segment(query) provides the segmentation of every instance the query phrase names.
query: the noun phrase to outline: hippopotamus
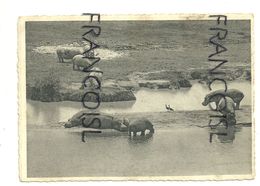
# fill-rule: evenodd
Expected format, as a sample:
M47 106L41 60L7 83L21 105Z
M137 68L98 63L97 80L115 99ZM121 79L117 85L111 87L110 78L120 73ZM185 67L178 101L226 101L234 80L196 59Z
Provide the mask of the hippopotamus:
M80 54L84 51L83 48L79 47L65 47L61 48L58 48L56 51L58 58L60 63L63 63L64 61L64 59L73 59L74 56Z
M227 127L236 125L235 105L234 101L231 98L227 97L222 97L220 100L216 110L217 111L221 113L223 117L220 117L219 123L214 125L210 125L211 129L213 127L215 127L222 123Z
M222 97L224 96L229 97L234 101L235 105L235 109L237 110L239 109L241 100L244 98L244 94L240 91L236 89L229 89L225 92L224 90L217 90L210 93L206 95L203 102L202 103L203 106L205 106L212 102L215 102L217 106L219 103Z
M98 78L99 82L100 80L100 84L101 84L103 73L98 67L95 67L91 68L91 70L92 72L89 73L89 77L92 77L90 76ZM89 82L90 80L90 87L95 87L95 80L92 78L90 78Z
M135 137L137 133L137 132L141 132L141 135L145 135L145 130L147 130L147 128L152 135L154 133L154 129L152 124L148 119L144 118L139 118L141 119L135 119L129 122L130 121L126 119L125 118L123 123L127 126L128 126L128 130L130 137L132 132Z
M123 120L121 120L112 116L104 114L96 113L89 113L86 111L81 111L77 113L70 119L64 125L65 128L69 128L73 127L80 126L87 128L102 129L114 129L121 132L126 132L128 131L128 127L125 125L126 126L121 126L125 124L124 123Z
M235 104L233 100L234 99L232 99L229 97L227 97L223 98L225 97L221 98L218 105L217 106L217 110L223 114L223 115L230 114L230 113L235 114Z
M219 111L224 116L223 118L221 117L218 124L212 125L210 125L211 129L217 129L217 132L211 132L210 135L210 142L211 144L213 135L217 135L219 139L222 143L225 142L230 142L234 140L235 138L235 124L236 126L235 104L233 100L229 97L222 97L219 102L219 105L217 105L217 111ZM220 127L218 127L222 122L226 128ZM214 127L214 128L211 127L215 126Z
M234 101L230 98L228 97L224 97L226 98L221 98L217 107L217 110L225 116L225 119L224 119L227 126L231 125L235 125L236 124L235 113L235 105Z
M80 70L81 67L83 69L90 66L91 65L91 61L90 59L85 57L85 56L81 54L77 54L79 55L75 55L72 59L73 65L73 70Z

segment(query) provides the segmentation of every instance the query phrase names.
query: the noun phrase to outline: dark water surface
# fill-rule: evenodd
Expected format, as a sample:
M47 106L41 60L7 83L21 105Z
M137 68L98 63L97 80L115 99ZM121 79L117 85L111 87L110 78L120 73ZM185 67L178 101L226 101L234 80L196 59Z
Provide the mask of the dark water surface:
M112 130L108 130L101 134L87 134L85 143L81 141L81 136L80 132L73 132L68 130L60 129L53 130L49 129L43 130L28 130L28 177L58 177L71 176L75 177L82 176L173 176L204 175L251 174L251 127L246 127L236 134L235 140L231 143L221 143L216 135L213 138L213 142L209 144L209 130L205 128L198 128L194 127L184 128L179 128L170 128L157 130L151 138L145 139L139 136L137 139L131 139L125 134L116 134Z

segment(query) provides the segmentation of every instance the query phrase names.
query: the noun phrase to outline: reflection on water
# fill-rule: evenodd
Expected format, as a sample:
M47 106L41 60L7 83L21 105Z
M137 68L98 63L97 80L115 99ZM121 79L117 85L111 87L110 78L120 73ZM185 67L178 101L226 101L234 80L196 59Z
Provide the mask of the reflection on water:
M178 90L158 90L142 89L136 92L135 91L136 101L115 102L109 103L102 102L100 107L98 109L99 112L107 113L111 114L116 113L151 112L162 112L166 111L165 104L169 104L175 111L202 110L209 110L201 104L205 96L209 91L206 85L195 83L191 88ZM27 120L28 124L37 124L39 125L51 123L56 123L62 121L66 121L73 115L83 109L81 102L72 102L68 101L47 103L45 102L33 101L27 100ZM251 86L249 82L233 82L227 85L229 88L233 88L241 90L245 95L244 99L242 100L241 105L251 105ZM219 84L211 87L214 89L224 88Z
M239 130L240 129L236 130L236 126L232 125L226 127L224 126L218 126L213 130L211 130L210 135L210 143L212 143L213 136L216 135L218 139L221 143L229 143L234 141L235 139L235 134L237 131L241 131Z
M142 135L138 136L140 135L134 136L129 136L128 142L130 143L128 144L133 144L144 143L148 143L152 141L153 139L153 133L147 133L149 134Z
M98 133L96 134L103 132L101 131L87 131L85 130L81 132L81 141L83 142L87 142L85 140L87 132L88 133Z

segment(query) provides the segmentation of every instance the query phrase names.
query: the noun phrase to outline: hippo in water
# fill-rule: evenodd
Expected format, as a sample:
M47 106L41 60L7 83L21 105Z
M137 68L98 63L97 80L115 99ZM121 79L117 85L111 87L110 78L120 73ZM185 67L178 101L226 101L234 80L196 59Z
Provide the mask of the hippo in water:
M236 118L235 111L235 104L233 100L234 99L232 99L228 97L224 97L226 98L221 98L219 104L217 108L217 110L225 116L225 119L224 120L227 126L234 125L236 124L236 121L235 116Z
M89 113L86 111L81 111L77 113L70 119L64 125L65 128L69 128L79 126L87 128L102 129L113 129L117 130L121 132L126 132L128 131L128 127L126 126L127 125L123 126L124 124L123 120L121 120L112 116L104 114L96 113Z
M227 97L222 97L219 102L219 104L217 107L217 111L219 111L225 117L221 118L220 117L220 121L218 124L214 125L214 129L217 129L217 132L211 132L210 135L210 142L211 144L212 140L213 135L217 135L219 139L222 143L231 142L235 139L235 133L236 127L235 129L236 121L235 108L235 104L233 100L231 98ZM223 123L226 128L220 127L219 126L220 123Z
M223 117L220 117L219 121L220 122L214 125L210 125L211 121L209 124L211 128L220 125L222 123L227 127L236 125L236 119L235 108L235 104L233 100L231 98L227 97L222 97L220 100L216 110L217 111L221 113Z
M235 105L235 109L238 110L240 105L241 100L244 98L244 94L240 91L236 89L229 89L225 92L224 90L217 90L210 93L206 95L204 101L202 103L203 106L205 106L212 102L215 102L217 106L219 103L222 97L225 96L229 97L234 101Z
M148 119L144 118L139 118L141 119L135 119L130 121L126 119L124 119L124 125L128 126L128 130L129 134L130 137L132 132L135 137L137 133L137 132L141 132L141 135L145 135L145 131L148 130L149 130L149 133L152 134L154 133L154 129L152 124Z

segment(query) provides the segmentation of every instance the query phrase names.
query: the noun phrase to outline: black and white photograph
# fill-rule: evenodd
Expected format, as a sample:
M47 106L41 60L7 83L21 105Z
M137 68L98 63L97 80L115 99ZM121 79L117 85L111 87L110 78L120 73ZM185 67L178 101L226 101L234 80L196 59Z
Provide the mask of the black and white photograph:
M79 16L44 16L20 17L18 27L19 51L19 148L20 180L25 181L117 180L228 180L253 179L255 175L254 144L254 63L252 55L253 50L252 46L253 36L252 32L253 18L252 14L181 14L107 15L86 13Z

